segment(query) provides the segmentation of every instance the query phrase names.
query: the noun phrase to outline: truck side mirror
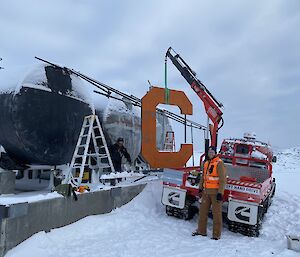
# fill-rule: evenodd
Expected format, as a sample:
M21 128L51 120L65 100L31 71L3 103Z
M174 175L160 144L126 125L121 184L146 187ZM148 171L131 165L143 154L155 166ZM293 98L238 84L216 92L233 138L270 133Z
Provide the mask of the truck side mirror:
M278 162L277 161L277 157L275 156L273 156L272 161L274 163Z

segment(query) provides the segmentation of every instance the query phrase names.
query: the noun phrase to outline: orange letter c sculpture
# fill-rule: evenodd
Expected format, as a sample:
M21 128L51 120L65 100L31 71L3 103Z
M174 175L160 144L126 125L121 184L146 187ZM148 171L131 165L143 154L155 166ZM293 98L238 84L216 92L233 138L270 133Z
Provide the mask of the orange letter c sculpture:
M193 144L181 144L181 148L179 152L158 152L156 144L156 105L165 103L165 88L152 87L150 91L142 98L142 155L152 168L178 168L183 167L190 158L193 152ZM182 114L192 115L192 105L187 97L184 92L175 90L169 90L169 104L178 106L180 109Z

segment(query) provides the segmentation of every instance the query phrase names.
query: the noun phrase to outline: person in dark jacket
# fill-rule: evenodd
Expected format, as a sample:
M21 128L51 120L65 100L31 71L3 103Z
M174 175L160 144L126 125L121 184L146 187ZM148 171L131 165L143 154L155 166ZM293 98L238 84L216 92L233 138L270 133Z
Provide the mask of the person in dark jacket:
M116 172L122 172L122 166L121 168L122 160L123 155L131 165L131 159L130 155L127 150L124 146L124 139L122 138L118 138L116 143L110 146L110 148L109 148L112 161Z

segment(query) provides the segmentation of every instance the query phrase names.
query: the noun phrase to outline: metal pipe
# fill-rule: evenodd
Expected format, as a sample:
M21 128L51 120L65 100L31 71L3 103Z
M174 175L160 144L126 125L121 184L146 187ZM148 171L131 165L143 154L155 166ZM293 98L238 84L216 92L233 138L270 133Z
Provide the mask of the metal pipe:
M186 113L184 116L184 142L187 143L187 123L186 125L187 122L186 117Z
M191 141L192 145L194 141L193 138L193 127L191 127ZM193 152L192 159L193 166L195 166L194 154L194 150Z

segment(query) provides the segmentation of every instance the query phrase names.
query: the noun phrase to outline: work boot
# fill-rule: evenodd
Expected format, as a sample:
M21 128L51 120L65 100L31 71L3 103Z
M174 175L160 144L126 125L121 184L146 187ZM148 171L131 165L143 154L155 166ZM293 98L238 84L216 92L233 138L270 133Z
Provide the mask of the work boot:
M192 235L192 236L196 236L200 235L202 236L206 236L208 235L204 234L199 233L197 230L193 232Z
M210 238L214 240L219 240L221 238L214 237Z

